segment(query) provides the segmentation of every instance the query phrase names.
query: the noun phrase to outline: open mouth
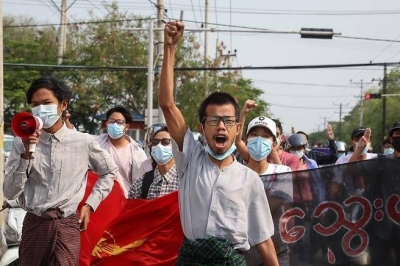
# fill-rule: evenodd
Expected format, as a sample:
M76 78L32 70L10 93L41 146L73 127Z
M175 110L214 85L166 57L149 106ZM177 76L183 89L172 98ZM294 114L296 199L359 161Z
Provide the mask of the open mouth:
M215 141L216 147L220 148L224 147L225 144L227 140L227 137L224 135L218 135L215 137Z

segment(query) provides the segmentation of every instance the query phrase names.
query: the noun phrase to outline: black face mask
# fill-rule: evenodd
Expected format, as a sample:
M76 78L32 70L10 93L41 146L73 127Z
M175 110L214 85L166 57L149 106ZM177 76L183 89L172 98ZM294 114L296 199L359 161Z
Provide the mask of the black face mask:
M400 137L392 137L392 145L393 147L396 151L400 152Z

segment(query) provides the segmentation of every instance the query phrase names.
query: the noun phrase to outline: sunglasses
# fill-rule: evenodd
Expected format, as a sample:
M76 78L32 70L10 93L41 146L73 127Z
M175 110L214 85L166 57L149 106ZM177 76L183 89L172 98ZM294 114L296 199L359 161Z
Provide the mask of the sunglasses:
M167 146L170 145L171 141L171 139L167 138L157 139L155 138L151 140L152 146L157 146L161 141L161 143L163 146Z

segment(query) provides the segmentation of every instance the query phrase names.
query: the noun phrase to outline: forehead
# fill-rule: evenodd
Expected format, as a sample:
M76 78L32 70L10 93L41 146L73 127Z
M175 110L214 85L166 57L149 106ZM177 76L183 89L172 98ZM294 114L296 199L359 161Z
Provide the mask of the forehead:
M116 119L120 119L125 120L124 115L123 117L122 113L118 112L113 112L110 116L109 118Z
M205 112L206 110L206 116L235 116L235 109L233 105L231 104L218 105L214 104L211 104L207 106Z
M400 130L399 129L395 129L397 130L394 130L392 135L399 136L400 134Z
M32 98L32 103L36 103L46 101L46 100L53 101L53 102L56 101L58 102L58 100L55 95L53 91L45 88L41 88L39 89L33 93Z
M157 133L154 137L155 138L160 138L158 139L166 138L170 138L170 136L169 132L165 131L161 131Z

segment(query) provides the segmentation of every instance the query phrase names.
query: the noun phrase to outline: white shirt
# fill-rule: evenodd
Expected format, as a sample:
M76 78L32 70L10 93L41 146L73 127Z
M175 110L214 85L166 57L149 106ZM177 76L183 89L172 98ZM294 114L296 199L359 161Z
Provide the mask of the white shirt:
M270 238L274 232L274 227L269 206L262 182L257 173L236 161L227 167L221 170L212 162L200 142L194 140L192 133L188 128L184 138L183 151L179 151L175 142L173 141L172 148L178 172L179 184L179 201L181 222L184 234L189 240L202 239L211 236L222 237L230 241L236 249L245 250Z
M343 167L336 167L335 170L338 173L336 173L331 181L334 182L341 184L342 183L346 184L349 188L351 182L349 182L349 178L345 175ZM336 161L335 165L345 164L348 163L352 155L352 153L341 157ZM375 158L379 155L375 153L366 153L367 156L365 160L367 160Z
M348 163L352 155L352 153L341 157L336 161L335 165ZM367 157L365 160L376 158L379 155L375 153L366 153Z
M271 164L271 162L265 172L260 175L260 177L264 184L265 190L268 196L275 196L283 199L289 202L293 202L293 186L292 171L290 167L283 165ZM288 174L282 174L286 172ZM280 175L274 175L278 173Z

